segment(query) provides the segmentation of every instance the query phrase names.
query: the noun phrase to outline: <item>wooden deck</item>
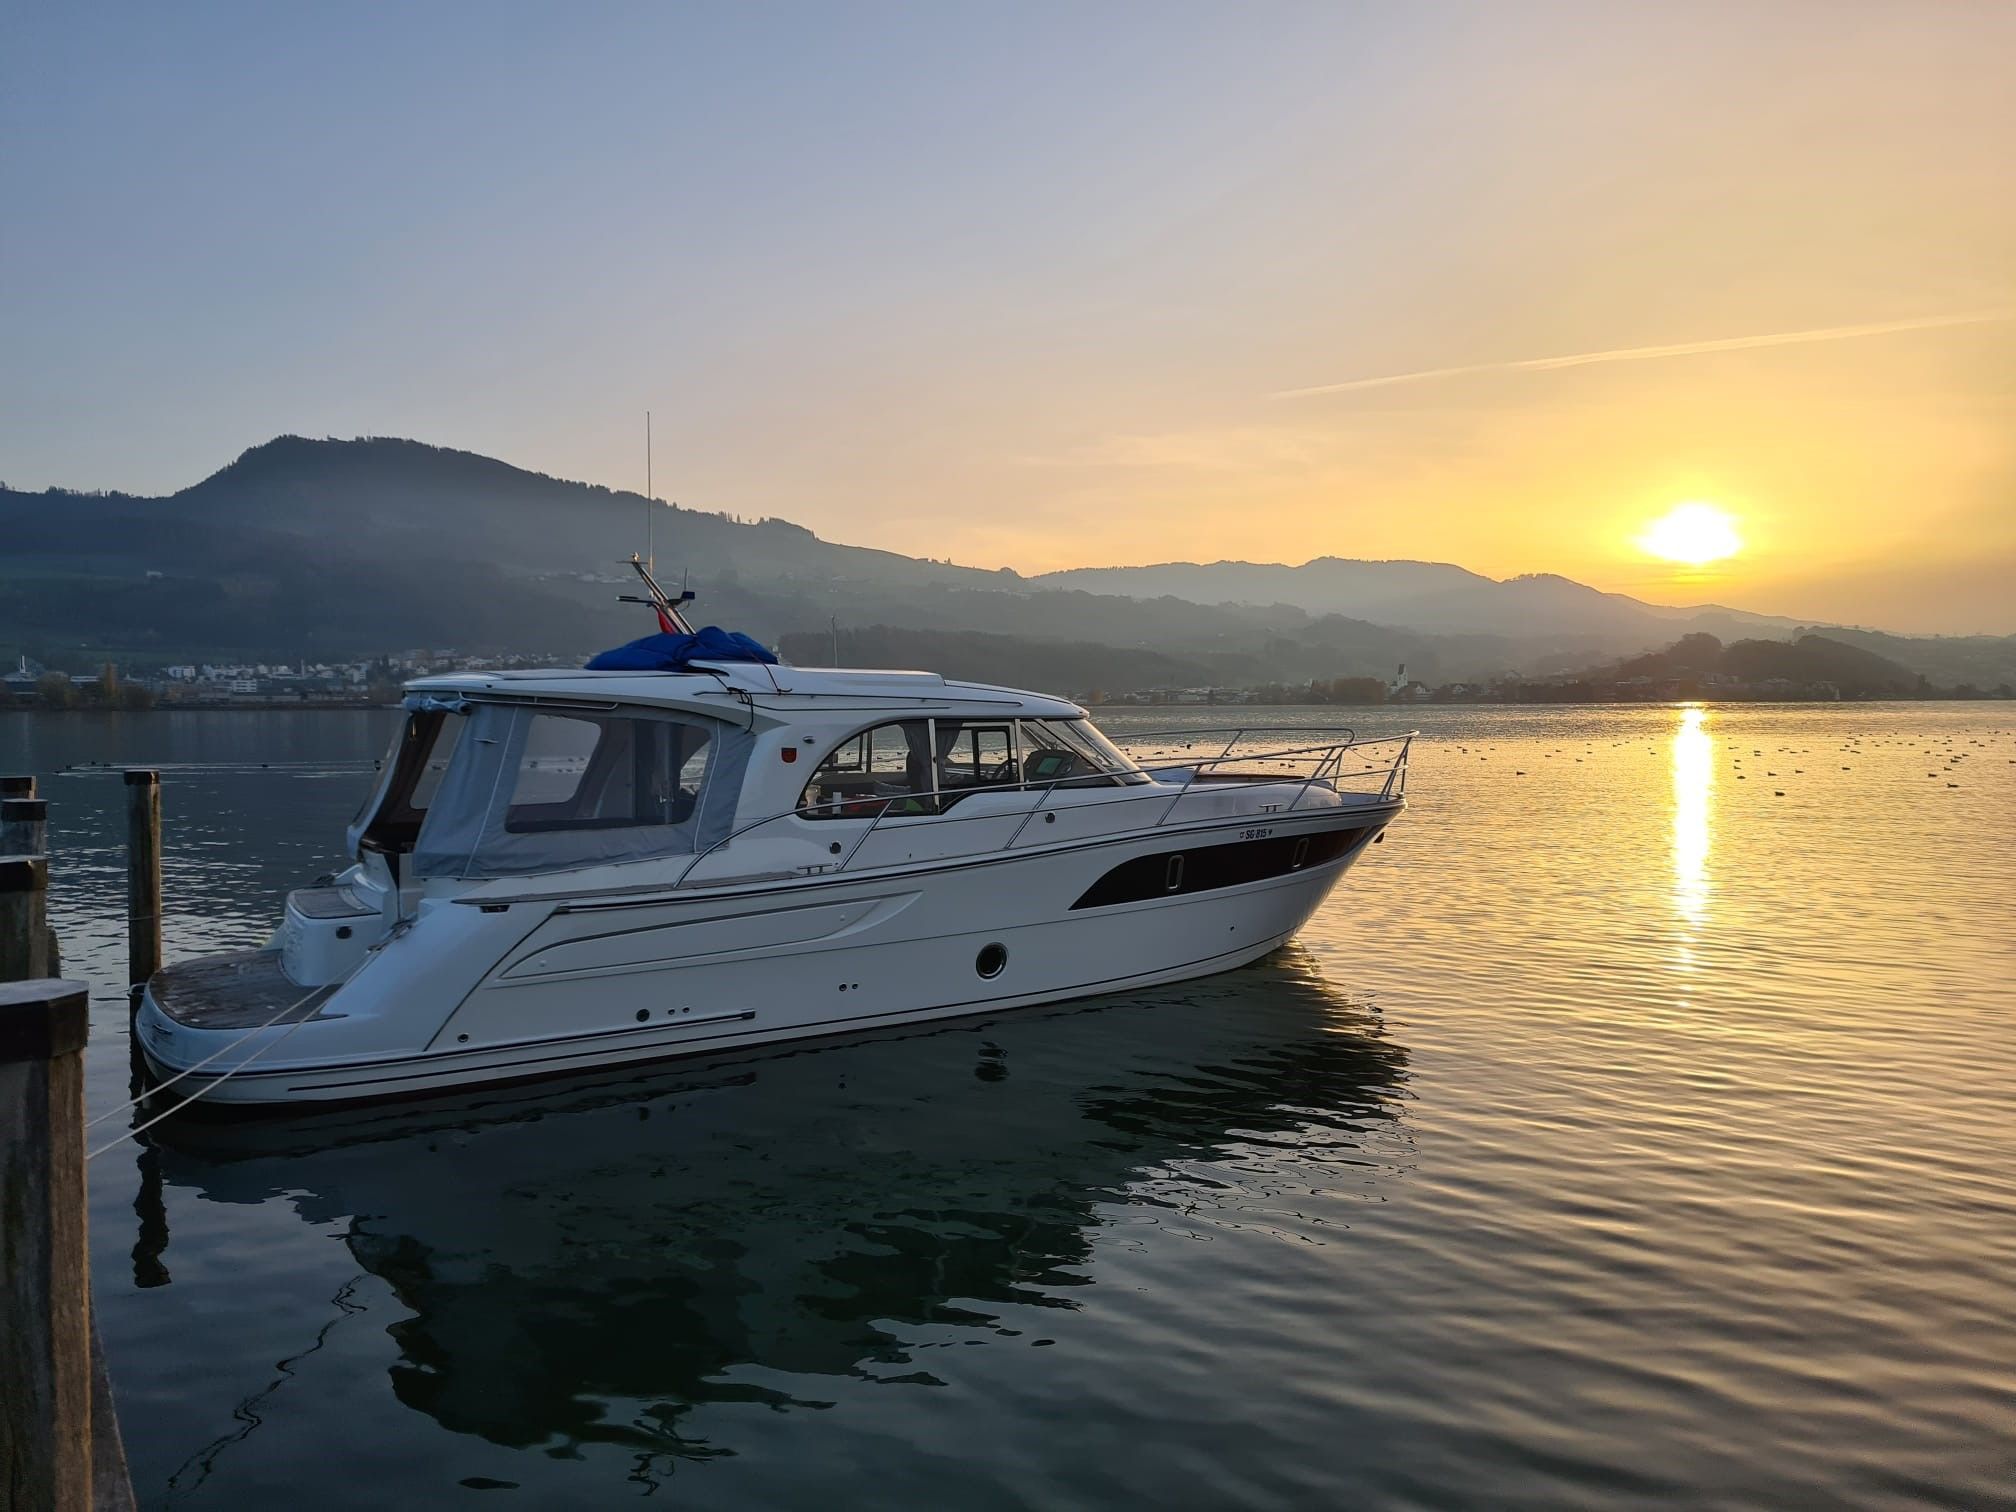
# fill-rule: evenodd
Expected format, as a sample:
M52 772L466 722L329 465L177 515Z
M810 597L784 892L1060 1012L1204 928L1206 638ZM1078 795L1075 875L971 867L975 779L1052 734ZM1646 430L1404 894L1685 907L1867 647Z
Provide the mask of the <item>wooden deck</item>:
M150 991L156 1005L180 1025L204 1029L250 1029L269 1022L292 1023L317 1017L335 986L312 989L302 987L283 974L279 950L247 950L209 957L161 969L151 980Z

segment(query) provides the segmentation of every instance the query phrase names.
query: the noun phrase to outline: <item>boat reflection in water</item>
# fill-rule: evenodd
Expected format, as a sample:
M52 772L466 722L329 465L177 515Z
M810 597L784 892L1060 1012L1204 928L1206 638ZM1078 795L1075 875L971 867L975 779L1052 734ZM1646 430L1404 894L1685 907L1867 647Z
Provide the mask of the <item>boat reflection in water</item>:
M1211 981L930 1031L577 1083L290 1119L285 1126L185 1123L162 1152L165 1180L211 1200L256 1202L284 1191L306 1221L348 1225L347 1247L413 1314L390 1329L400 1353L391 1377L398 1398L452 1430L511 1446L619 1445L647 1459L729 1452L686 1418L707 1403L829 1404L845 1377L935 1384L906 1343L928 1332L1015 1337L1001 1311L1069 1307L1100 1278L1097 1232L1114 1221L1265 1222L1241 1208L1278 1207L1284 1183L1361 1190L1370 1201L1411 1158L1397 1113L1407 1060L1370 1014L1330 989L1305 953L1293 950Z

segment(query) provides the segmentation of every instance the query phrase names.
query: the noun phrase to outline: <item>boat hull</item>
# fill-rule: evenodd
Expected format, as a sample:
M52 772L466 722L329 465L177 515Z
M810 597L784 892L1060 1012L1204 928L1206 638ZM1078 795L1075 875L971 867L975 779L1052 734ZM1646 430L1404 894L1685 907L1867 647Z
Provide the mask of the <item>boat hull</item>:
M1294 935L1399 808L1119 839L1069 850L909 873L864 874L678 896L514 902L508 910L449 907L439 922L424 920L316 1008L317 1017L254 1031L242 1046L187 1074L180 1087L217 1103L254 1104L347 1101L417 1094L955 1018L1170 983L1226 971L1264 956ZM139 1044L157 1075L176 1075L228 1042L218 1033L195 1033L163 1012L151 988L141 1013Z

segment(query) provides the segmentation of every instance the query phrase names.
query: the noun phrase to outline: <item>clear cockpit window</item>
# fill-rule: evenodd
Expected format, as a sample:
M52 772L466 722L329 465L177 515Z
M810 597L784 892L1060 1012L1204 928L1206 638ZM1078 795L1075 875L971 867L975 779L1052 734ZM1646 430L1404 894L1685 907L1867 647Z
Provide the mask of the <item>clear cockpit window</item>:
M710 733L707 727L664 720L540 713L528 720L504 827L510 833L675 825L690 818L705 778Z
M800 811L806 819L868 818L881 814L936 813L936 803L928 796L937 785L933 779L933 753L929 720L909 720L880 725L846 739L814 768L800 797Z

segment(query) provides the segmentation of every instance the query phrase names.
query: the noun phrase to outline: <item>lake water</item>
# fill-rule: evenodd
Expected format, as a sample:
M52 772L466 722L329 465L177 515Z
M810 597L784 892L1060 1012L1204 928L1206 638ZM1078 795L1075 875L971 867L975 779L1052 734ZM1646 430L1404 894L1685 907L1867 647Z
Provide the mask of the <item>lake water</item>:
M841 1044L298 1121L176 1125L92 1163L96 1299L138 1492L149 1507L615 1506L635 1497L690 1508L2016 1506L2016 723L2007 704L1365 711L1366 734L1422 725L1405 814L1288 951L1215 980ZM338 866L341 829L362 790L388 728L383 714L164 714L0 719L0 770L38 770L53 808L55 903L71 969L98 987L89 1094L100 1111L127 1098L117 776L65 771L79 761L164 765L170 957L263 941L287 888ZM1107 718L1108 725L1168 725L1168 709Z

